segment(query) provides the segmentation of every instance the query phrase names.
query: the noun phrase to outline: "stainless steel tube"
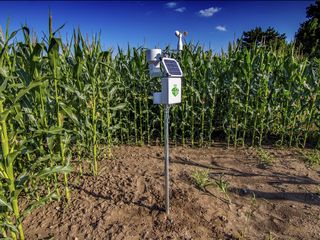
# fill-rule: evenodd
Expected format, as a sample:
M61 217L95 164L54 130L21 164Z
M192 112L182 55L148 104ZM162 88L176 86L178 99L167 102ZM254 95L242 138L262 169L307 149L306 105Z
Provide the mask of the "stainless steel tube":
M169 113L170 105L166 104L164 110L164 132L165 141L164 146L164 150L165 156L164 154L165 168L165 202L166 214L169 215L170 203L169 204L170 196L170 189L169 170Z

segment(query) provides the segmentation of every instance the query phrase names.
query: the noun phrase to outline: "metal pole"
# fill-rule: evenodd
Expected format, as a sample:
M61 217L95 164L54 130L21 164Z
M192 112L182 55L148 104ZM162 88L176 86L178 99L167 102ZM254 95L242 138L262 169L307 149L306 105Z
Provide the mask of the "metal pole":
M164 113L164 132L165 138L164 149L165 157L164 155L165 165L165 202L166 214L169 215L169 207L170 209L169 200L170 196L169 195L170 188L169 183L169 112L170 106L169 104L165 104Z

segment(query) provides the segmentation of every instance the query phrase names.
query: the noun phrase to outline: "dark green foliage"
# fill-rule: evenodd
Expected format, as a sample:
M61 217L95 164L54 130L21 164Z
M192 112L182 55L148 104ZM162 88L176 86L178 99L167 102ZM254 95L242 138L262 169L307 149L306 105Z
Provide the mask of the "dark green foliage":
M242 42L242 46L244 47L251 48L254 46L258 45L259 46L263 45L268 46L274 46L278 47L284 44L285 44L285 40L286 38L285 34L281 34L272 27L268 27L266 31L263 31L261 27L257 27L253 29L252 30L243 32L241 39L238 41Z
M295 36L295 40L298 47L299 46L304 54L305 54L312 57L319 57L320 55L320 1L318 0L314 3L316 4L311 4L307 9L307 19L304 23L300 24L300 28L299 29Z

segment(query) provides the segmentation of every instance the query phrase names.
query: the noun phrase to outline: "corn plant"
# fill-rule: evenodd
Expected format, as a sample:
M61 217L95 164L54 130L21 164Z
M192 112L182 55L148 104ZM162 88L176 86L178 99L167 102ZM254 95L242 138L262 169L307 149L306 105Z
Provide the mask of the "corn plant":
M205 170L197 170L191 174L192 179L193 179L195 184L200 190L205 191L206 191L206 187L209 187L207 186L212 185L212 183L209 177L209 171Z
M53 156L47 155L43 156L44 152L43 148L37 143L40 131L32 127L37 114L29 111L32 107L29 102L36 97L36 90L46 85L46 81L41 81L31 80L26 86L24 82L18 83L14 83L17 79L7 75L8 64L4 61L1 61L1 84L0 91L1 95L0 106L0 126L1 146L2 152L0 162L1 188L1 204L2 208L1 215L1 228L3 236L7 236L8 229L12 238L16 239L18 234L20 239L24 239L24 234L22 225L22 221L29 212L35 207L42 204L55 197L55 195L49 193L41 198L38 193L35 200L31 202L24 210L19 209L19 195L26 189L33 187L34 191L39 193L36 187L43 179L54 173L67 173L71 171L71 168L67 166L62 166L46 167L45 163ZM2 50L0 60L8 53ZM30 122L27 125L24 119L28 122L28 118ZM7 42L11 39L8 37Z

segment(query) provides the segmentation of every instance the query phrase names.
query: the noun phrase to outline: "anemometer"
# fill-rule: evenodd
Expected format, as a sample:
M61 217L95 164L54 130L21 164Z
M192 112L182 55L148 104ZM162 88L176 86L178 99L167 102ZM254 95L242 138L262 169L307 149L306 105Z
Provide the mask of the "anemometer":
M170 105L173 104L181 103L181 78L183 77L183 73L178 62L174 59L163 56L161 49L149 49L146 53L149 66L149 73L151 78L156 77L161 77L161 92L153 92L153 104L164 104L164 135L165 139L164 148L165 176L165 205L166 213L168 216L170 207L169 203L170 197L169 170L169 115ZM182 52L183 48L183 43L182 38L187 35L187 32L181 33L179 31L175 31L175 35L178 37L178 41L177 50Z

